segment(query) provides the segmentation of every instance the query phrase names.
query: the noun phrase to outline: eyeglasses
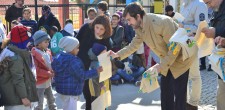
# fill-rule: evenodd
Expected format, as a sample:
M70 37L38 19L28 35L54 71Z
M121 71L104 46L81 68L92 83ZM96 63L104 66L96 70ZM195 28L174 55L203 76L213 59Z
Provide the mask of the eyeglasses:
M212 0L207 1L209 2L205 2L206 5L210 5L212 2Z

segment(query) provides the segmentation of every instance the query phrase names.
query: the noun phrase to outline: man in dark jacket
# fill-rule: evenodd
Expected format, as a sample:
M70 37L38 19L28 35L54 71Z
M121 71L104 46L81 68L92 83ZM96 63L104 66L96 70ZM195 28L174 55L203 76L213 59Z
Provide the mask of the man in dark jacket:
M18 21L22 20L22 12L25 7L26 9L26 6L24 6L24 0L15 0L15 3L14 3L8 8L6 12L5 19L8 23L9 22L10 29L9 27L10 30L11 28L11 22L14 20L18 20Z
M61 28L60 24L58 20L55 16L51 11L51 9L49 5L44 5L42 8L42 16L39 21L38 24L38 29L40 29L40 27L45 26L45 25L49 27L56 26L60 32ZM49 34L49 29L47 29L47 30Z
M221 46L225 47L225 13L225 0L203 0L208 7L214 9L213 16L210 22L211 26L212 27L206 28L205 28L201 31L209 38L214 38L217 45L221 45ZM217 94L217 110L224 110L225 106L225 83L219 77L218 82L219 86Z

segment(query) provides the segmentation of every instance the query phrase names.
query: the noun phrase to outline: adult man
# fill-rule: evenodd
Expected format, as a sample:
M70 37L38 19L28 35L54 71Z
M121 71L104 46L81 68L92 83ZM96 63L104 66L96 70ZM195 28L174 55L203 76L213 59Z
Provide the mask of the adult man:
M130 25L135 29L136 35L130 44L119 51L119 52L115 53L111 50L110 55L114 58L118 58L122 60L127 57L134 52L140 47L141 43L145 42L151 49L156 55L160 57L161 61L160 63L153 66L155 68L162 74L161 83L161 106L162 110L186 110L186 101L187 83L188 79L189 69L193 61L197 57L197 53L183 62L182 55L180 51L182 47L178 44L176 44L176 51L169 50L167 46L171 37L178 28L178 26L173 19L167 16L163 15L158 15L150 13L146 14L142 6L139 3L135 2L128 5L125 9L123 15Z
M15 3L14 3L7 9L5 17L6 21L10 23L9 24L10 28L8 29L11 29L11 22L14 20L18 20L18 21L22 20L22 13L24 8L26 8L26 6L24 6L24 0L15 0Z
M214 38L217 45L221 45L221 46L225 47L225 14L225 0L203 0L208 7L213 9L214 10L213 15L213 20L212 18L210 22L211 26L212 27L206 28L205 28L201 31L209 38ZM217 94L217 110L224 110L225 106L225 83L219 77L218 82L219 86Z
M198 0L184 0L184 2L181 8L181 12L180 12L184 17L185 18L181 25L186 29L189 34L191 34L196 33L198 26L200 22L208 19L208 10L206 5ZM201 92L201 83L202 85L201 79L199 67L199 59L196 59L192 65L190 69L189 79L192 80L192 91L190 95L189 103L187 103L187 106L188 110L196 110L199 108L197 107L200 100ZM204 66L205 68L205 64L203 65L201 65L200 69ZM205 59L206 58L202 59L205 60ZM189 91L187 92L189 93ZM189 94L187 95L189 96Z

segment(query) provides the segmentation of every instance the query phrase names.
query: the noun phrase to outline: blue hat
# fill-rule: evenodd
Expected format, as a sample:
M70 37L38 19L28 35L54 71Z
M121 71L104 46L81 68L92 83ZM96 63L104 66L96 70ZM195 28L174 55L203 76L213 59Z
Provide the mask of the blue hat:
M107 49L106 46L103 45L98 43L94 43L94 45L92 47L92 52L97 56L103 51Z

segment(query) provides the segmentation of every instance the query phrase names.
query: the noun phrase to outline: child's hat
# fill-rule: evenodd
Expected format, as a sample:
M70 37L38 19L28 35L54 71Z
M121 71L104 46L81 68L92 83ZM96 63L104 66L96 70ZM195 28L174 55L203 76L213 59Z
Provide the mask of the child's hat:
M21 49L25 49L27 48L27 44L32 40L32 37L28 34L29 32L28 33L28 28L22 25L17 25L13 27L10 34L10 44L14 44L12 45L16 46Z
M103 45L98 43L94 43L92 47L92 51L97 57L102 51L107 49L106 46Z
M33 35L34 45L37 45L43 41L48 40L50 40L51 39L49 35L45 32L41 30L38 31L34 33L36 34Z
M63 37L62 39L60 39L59 43L59 47L62 48L67 52L71 52L75 47L79 45L79 40L78 42L77 38L69 36L67 36Z

